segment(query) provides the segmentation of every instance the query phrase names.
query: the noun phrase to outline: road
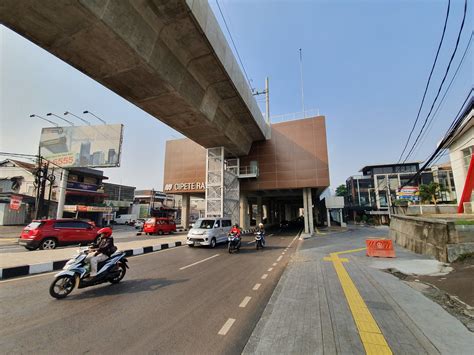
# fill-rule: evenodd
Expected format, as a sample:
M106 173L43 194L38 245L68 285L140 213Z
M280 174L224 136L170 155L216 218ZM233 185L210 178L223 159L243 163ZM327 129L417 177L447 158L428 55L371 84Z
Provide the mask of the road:
M138 256L129 259L130 269L120 285L102 285L75 291L65 300L56 300L49 297L48 289L54 274L49 274L10 280L0 281L0 348L2 353L140 353L195 354L199 353L240 354L260 317L291 255L298 245L297 230L283 232L267 237L267 249L256 251L250 237L243 238L243 247L240 253L229 255L224 245L214 249L181 247L160 252Z
M113 235L116 242L126 242L138 240L148 239L152 239L159 240L160 236L147 236L143 233L138 236L137 234L139 231L133 227L129 226L121 225L114 225L113 228ZM32 253L22 246L18 245L18 238L0 238L0 253ZM76 245L70 245L72 246L59 247L62 248L76 248ZM179 232L172 235L186 234L188 232Z

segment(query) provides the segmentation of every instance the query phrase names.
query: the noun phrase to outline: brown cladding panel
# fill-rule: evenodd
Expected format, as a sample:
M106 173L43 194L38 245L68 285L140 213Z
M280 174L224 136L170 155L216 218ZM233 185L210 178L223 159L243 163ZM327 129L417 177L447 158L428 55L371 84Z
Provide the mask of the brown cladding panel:
M287 189L307 187L329 187L329 175L325 119L322 115L318 117L272 124L272 137L269 141L254 142L248 156L240 158L240 166L249 166L251 161L258 161L260 174L258 178L241 180L241 190L246 191L277 189ZM188 139L168 141L166 147L164 185L170 184L205 181L205 166L206 156L205 149ZM190 192L181 190L171 192ZM198 193L204 190L193 190Z

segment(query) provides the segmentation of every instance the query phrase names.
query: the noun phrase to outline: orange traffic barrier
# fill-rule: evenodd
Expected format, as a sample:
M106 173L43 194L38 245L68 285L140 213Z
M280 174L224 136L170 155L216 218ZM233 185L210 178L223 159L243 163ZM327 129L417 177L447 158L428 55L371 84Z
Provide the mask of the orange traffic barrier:
M367 252L366 253L367 256L378 257L382 257L395 258L395 252L393 247L392 240L388 239L366 239Z

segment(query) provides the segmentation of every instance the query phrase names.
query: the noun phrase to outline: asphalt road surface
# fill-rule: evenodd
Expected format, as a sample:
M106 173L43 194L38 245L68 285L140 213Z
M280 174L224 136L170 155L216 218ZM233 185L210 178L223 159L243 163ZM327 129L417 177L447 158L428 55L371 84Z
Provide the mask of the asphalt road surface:
M244 237L241 252L229 255L224 244L214 249L183 246L155 253L129 258L129 269L123 281L117 285L106 284L73 291L66 299L56 300L50 297L48 290L54 274L39 275L16 279L0 281L0 348L2 353L150 353L177 354L240 354L260 317L291 255L298 245L297 230L287 230L267 237L267 248L257 251L251 237Z

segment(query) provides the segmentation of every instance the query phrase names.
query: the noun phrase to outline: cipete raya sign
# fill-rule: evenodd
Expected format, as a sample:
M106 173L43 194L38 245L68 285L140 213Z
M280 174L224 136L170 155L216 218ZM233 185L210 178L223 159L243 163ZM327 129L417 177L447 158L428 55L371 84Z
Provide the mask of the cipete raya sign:
M184 183L166 184L164 189L165 191L169 191L194 190L204 190L205 188L205 183L203 182L193 182L191 183Z

